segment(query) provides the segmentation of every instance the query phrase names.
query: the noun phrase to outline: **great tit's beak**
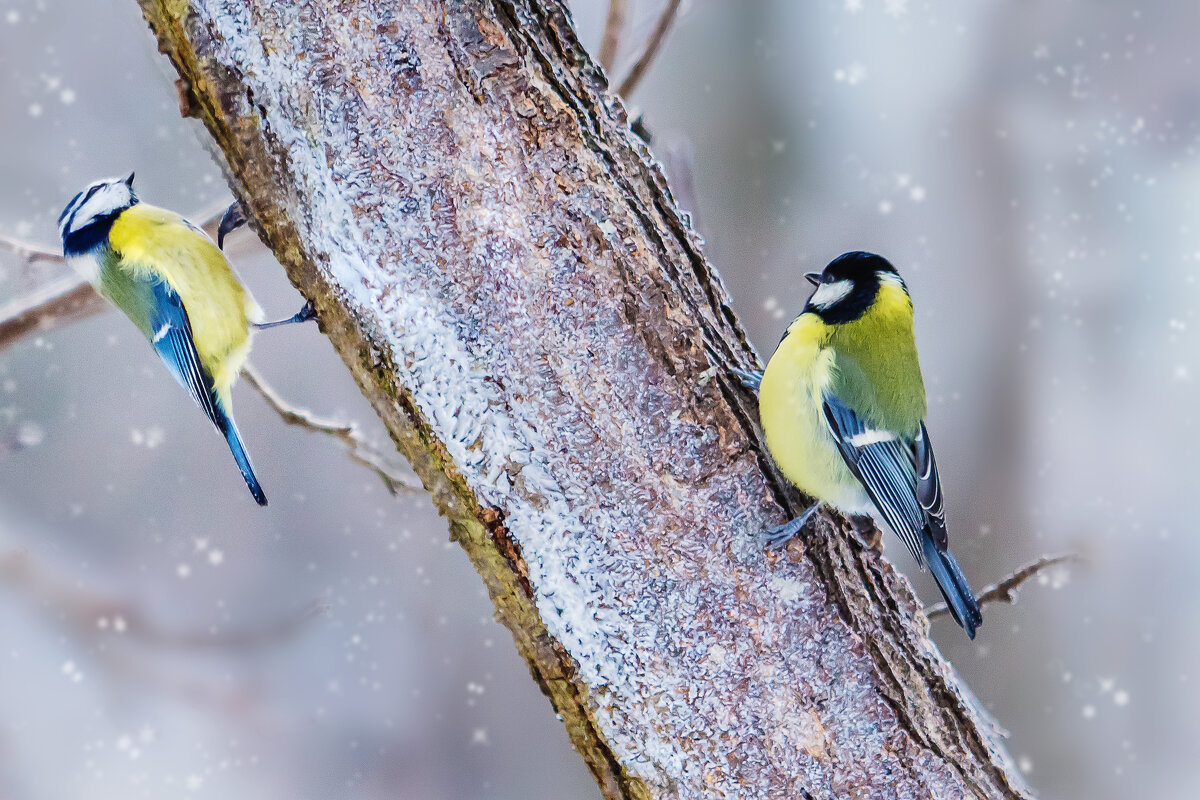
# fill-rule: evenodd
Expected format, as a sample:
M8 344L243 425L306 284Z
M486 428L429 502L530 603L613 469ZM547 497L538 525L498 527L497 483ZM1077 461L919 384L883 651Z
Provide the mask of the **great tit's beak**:
M815 286L819 286L822 281L822 273L818 272L805 273L804 277Z
M133 183L135 175L135 173L131 172L128 177L123 181L128 187L132 188Z

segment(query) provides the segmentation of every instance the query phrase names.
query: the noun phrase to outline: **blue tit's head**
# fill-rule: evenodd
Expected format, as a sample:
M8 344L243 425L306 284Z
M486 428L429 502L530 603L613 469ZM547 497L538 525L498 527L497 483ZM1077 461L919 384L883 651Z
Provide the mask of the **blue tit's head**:
M105 236L108 227L118 214L139 202L133 188L134 173L125 178L103 179L92 183L70 201L59 217L59 230L65 245L73 238L82 233L102 228Z
M817 287L805 306L805 311L817 314L826 324L838 324L852 321L862 316L873 305L883 281L892 283L908 291L893 265L881 256L867 252L857 251L844 254L830 262L821 273L808 273L804 276Z

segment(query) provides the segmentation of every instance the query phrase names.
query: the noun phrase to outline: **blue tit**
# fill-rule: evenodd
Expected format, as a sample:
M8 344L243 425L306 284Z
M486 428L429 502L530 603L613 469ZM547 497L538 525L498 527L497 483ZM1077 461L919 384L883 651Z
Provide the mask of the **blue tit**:
M252 329L262 318L261 310L235 274L221 250L201 230L176 213L138 202L131 173L128 178L96 181L74 197L58 219L66 260L105 297L126 314L150 343L175 379L185 388L224 437L255 501L264 507L267 502L232 416L231 389L250 350Z
M926 425L926 396L914 338L912 300L904 282L887 259L866 252L850 252L832 261L823 272L805 275L817 287L800 315L791 323L762 375L759 391L760 417L769 451L786 478L819 502L789 523L766 532L767 541L779 545L799 531L822 502L850 515L875 514L900 536L917 561L930 569L956 621L972 639L982 620L980 608L957 561L949 551L941 485Z

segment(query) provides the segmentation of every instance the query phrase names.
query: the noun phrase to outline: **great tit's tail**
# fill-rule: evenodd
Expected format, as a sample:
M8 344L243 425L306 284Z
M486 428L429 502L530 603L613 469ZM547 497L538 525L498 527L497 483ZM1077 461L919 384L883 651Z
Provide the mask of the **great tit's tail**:
M974 638L976 629L982 622L981 610L966 578L953 555L948 550L940 552L926 531L922 531L921 542L924 559L938 586L955 620L965 631L970 639Z
M232 418L223 407L219 407L220 418L217 422L219 428L224 435L234 458L251 493L258 505L267 506L267 499L256 477L237 428Z

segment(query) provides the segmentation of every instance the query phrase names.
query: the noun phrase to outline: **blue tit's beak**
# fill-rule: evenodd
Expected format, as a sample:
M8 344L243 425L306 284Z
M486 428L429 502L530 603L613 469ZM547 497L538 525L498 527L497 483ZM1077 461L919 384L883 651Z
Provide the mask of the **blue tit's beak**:
M133 183L135 175L135 173L131 171L130 175L123 181L128 187L132 188Z
M819 286L822 281L822 273L818 272L805 273L804 277L815 286Z

